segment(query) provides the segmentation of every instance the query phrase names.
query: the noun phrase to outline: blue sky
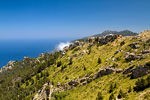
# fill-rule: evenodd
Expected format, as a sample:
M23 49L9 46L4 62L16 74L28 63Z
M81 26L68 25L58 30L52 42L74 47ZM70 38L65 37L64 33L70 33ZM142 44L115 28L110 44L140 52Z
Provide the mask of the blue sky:
M92 35L101 32L105 30L123 30L127 29L131 30L135 32L139 32L150 28L150 0L0 0L0 39L12 39L16 38L23 39L21 38L28 39L53 38L77 38Z

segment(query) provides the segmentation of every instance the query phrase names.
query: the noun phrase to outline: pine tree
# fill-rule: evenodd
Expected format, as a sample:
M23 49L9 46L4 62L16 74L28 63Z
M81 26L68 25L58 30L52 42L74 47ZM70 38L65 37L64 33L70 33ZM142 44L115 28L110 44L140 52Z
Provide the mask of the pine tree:
M101 59L99 57L97 63L100 64L101 64Z

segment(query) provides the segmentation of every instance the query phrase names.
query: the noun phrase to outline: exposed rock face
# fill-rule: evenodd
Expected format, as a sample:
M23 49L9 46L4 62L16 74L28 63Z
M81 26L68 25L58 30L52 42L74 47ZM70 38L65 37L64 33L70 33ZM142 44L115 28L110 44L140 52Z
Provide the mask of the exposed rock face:
M128 61L134 60L137 59L134 53L131 53L127 52L125 56L125 60Z
M132 71L131 78L136 78L144 76L148 74L149 72L150 74L150 65L148 64L143 65L145 66L138 66L134 69Z
M125 59L126 61L130 61L138 59L143 59L144 58L141 54L137 55L136 55L133 53L126 52Z
M123 74L127 74L130 73L129 77L130 75L132 79L138 78L146 75L150 73L150 63L146 63L146 64L142 66L143 65L137 66L137 67L133 69L133 66L127 69L123 72Z
M123 73L123 74L127 74L132 72L134 66L132 66L126 69L125 70Z
M71 81L67 84L74 87L75 87L80 84L76 81Z
M40 90L38 92L34 97L33 100L48 100L52 99L52 94L54 91L53 85L49 84L51 83L48 83L44 84L43 88Z
M135 42L128 45L133 49L137 49L140 48L140 44L139 46L138 43Z
M110 35L107 35L103 37L98 37L100 38L96 37L95 37L94 41L95 39L94 44L96 43L103 44L107 44L108 42L112 42L120 36L121 35L108 34Z
M143 54L150 53L150 50L142 50L141 53Z
M112 73L116 70L112 68L107 68L102 70L100 70L96 75L95 73L95 77L96 79L105 75L107 75Z
M0 72L6 71L12 69L12 68L16 62L17 61L9 61L8 64L0 69Z

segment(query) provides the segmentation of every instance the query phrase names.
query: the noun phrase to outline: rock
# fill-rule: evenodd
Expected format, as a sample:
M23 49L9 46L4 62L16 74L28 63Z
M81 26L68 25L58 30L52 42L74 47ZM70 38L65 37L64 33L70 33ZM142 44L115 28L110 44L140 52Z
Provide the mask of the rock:
M45 83L42 88L42 89L38 91L38 93L34 96L33 100L47 100L52 99L52 94L54 91L53 85L52 85L49 83Z
M58 82L57 85L58 89L61 85L60 82Z
M70 51L71 50L80 45L82 45L82 43L78 41L74 41L76 42L70 44L69 47Z
M119 59L113 58L112 60L113 62L118 60Z
M120 50L118 50L113 54L115 55L122 51L123 50L118 49Z
M132 74L130 75L132 79L138 78L146 75L149 73L150 73L150 64L146 63L148 64L143 65L145 66L141 66L141 65L136 67L136 68L132 70Z
M86 79L82 79L81 78L80 83L82 83L86 81Z
M118 69L117 68L116 73L120 73L124 70L121 69Z
M130 72L130 75L128 75L132 78L130 79L133 79L145 76L146 75L149 73L150 73L150 62L149 62L144 65L137 66L135 69L134 66L132 66L127 69L122 73L125 74L129 74ZM134 68L134 69L133 70L133 68Z
M69 82L68 81L68 85L75 87L80 84L76 81L74 80Z
M133 53L131 53L127 52L125 56L125 60L127 61L131 61L137 59L136 55Z
M13 66L14 66L17 61L9 61L7 65L6 65L1 68L0 67L0 72L5 72L3 71L11 70Z
M142 50L141 53L143 54L150 53L150 50Z
M132 69L135 67L133 66L130 67L126 69L125 70L123 73L123 74L127 74L132 72Z
M96 78L96 79L105 75L107 75L113 73L115 70L112 68L106 68L102 70L101 70L97 73L96 73L94 77Z
M137 49L140 48L140 44L139 46L138 43L134 42L128 45L133 49Z
M150 43L150 39L149 38L146 42L146 44Z
M119 35L110 34L108 35L107 35L99 39L98 42L101 44L107 44L108 42L112 42L116 39L117 39Z

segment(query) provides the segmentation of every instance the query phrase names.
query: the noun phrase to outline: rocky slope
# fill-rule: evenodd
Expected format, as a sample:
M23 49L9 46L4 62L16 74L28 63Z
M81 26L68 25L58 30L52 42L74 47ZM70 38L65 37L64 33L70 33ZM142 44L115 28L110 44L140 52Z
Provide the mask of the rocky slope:
M134 36L123 36L116 34L112 34L101 37L90 37L86 40L74 41L69 47L65 47L62 51L55 52L50 54L43 54L36 59L28 58L25 59L21 62L16 62L11 69L0 73L0 99L4 100L8 99L18 100L16 99L27 100L88 100L118 100L116 99L125 100L150 100L150 74L149 76L150 70L150 31L144 31L139 34ZM14 69L16 68L18 73L14 75Z

